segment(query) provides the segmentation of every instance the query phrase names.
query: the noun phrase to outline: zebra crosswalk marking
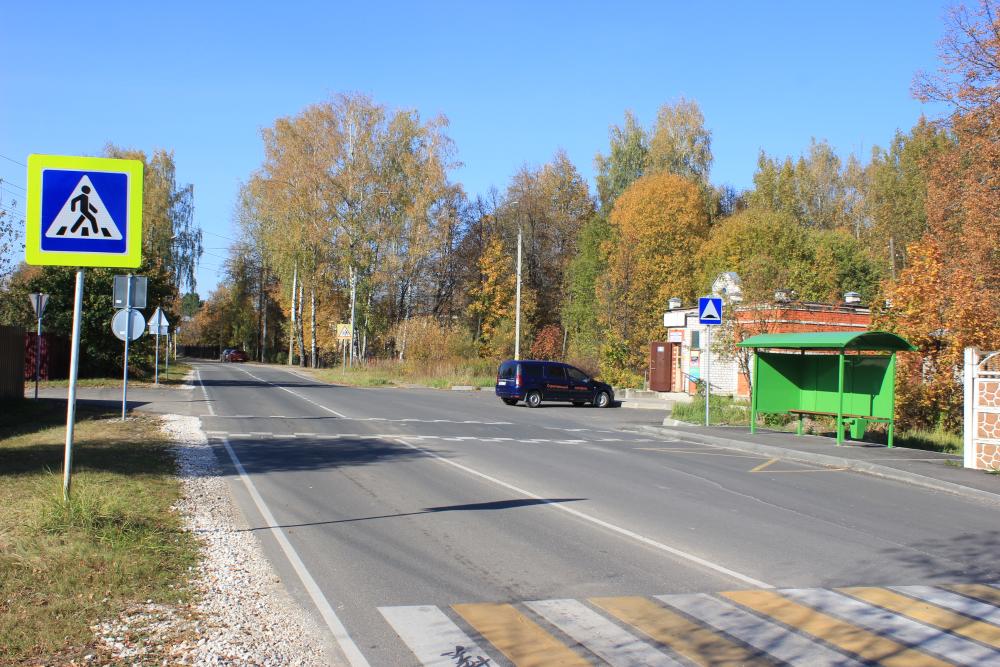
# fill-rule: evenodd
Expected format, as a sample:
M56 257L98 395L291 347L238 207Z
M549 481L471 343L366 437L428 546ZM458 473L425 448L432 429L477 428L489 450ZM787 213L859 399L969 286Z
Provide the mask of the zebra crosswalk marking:
M832 591L819 589L793 589L779 591L784 595L817 610L843 619L904 644L918 647L922 651L929 652L959 665L991 665L1000 664L1000 652L977 643L936 629L913 620Z
M613 667L682 667L682 664L626 631L577 600L563 599L526 602L526 606L555 626Z
M451 607L518 667L589 667L590 663L569 648L519 611L509 604L456 604Z
M910 649L899 643L867 631L851 623L845 622L784 597L773 591L737 591L720 594L747 608L779 621L798 630L806 632L840 649L856 655L867 661L878 662L887 667L943 667L950 664L932 656Z
M745 648L698 624L643 597L605 597L588 599L590 602L622 621L640 630L648 636L695 663L702 666L724 667L742 665L773 665L761 652Z
M721 601L705 594L655 596L660 600L694 618L718 629L785 662L813 667L861 667L861 663L847 656L774 623L760 618L728 602Z
M995 624L1000 626L1000 610L994 606L973 600L958 594L940 590L930 586L893 586L891 589L905 594L980 620Z
M490 664L490 660L486 653L437 607L424 605L417 606L380 607L379 611L414 653L423 665L430 667L455 667L464 658L467 664Z
M980 599L995 605L1000 605L1000 589L994 586L977 584L957 584L944 586L943 588L974 598Z
M1000 647L1000 627L964 616L920 600L916 600L887 589L871 588L844 588L839 590L852 596L941 629L988 644L995 647Z

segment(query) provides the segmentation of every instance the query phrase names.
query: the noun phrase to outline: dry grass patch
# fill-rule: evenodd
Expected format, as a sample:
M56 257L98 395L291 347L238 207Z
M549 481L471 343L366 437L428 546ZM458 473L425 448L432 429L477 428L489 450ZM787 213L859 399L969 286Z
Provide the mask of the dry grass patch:
M114 618L125 609L149 601L173 605L189 600L188 570L197 563L197 542L181 530L181 518L170 509L181 494L174 459L156 417L138 416L121 423L112 413L79 405L74 450L73 495L68 505L61 498L65 402L53 400L0 402L0 664L65 663L96 651L92 624Z

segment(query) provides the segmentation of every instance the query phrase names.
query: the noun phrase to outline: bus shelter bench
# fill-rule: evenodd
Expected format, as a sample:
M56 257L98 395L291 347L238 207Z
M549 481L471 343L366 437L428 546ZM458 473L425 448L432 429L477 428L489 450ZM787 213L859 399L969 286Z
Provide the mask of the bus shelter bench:
M844 413L840 416L845 420L850 420L850 432L852 440L859 440L863 439L865 431L869 422L884 422L889 424L888 442L890 447L892 446L892 419L885 417L880 417L872 415L867 415ZM788 414L793 415L798 417L797 435L803 435L803 417L808 416L822 416L836 418L838 417L837 413L833 412L801 410L788 410Z

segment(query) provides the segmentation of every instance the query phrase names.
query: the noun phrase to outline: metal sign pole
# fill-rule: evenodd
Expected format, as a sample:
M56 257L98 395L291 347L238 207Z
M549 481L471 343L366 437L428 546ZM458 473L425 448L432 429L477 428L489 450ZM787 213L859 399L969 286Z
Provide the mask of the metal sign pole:
M711 333L712 327L709 325L705 327L705 349L704 353L705 359L705 423L706 427L710 425L710 382L711 360Z
M76 390L79 360L84 282L84 269L77 269L76 280L71 349L70 372L67 406L67 419L64 461L63 494L64 502L68 502L70 497L72 461L72 450L74 430L76 399Z
M133 280L133 276L130 272L127 276L126 299L126 320L123 365L123 383L122 406L121 420L125 421L126 417L127 403L128 367L129 342L131 338L132 290Z
M169 371L170 349L170 336L168 328L165 332L165 369Z
M158 375L159 353L159 328L158 324L159 320L157 320L157 323L155 335L154 376L154 384L158 386Z
M41 348L42 322L42 293L36 293L36 300L37 325L36 344L36 357L35 384L34 399L37 400L38 396L40 373L41 359L40 360Z

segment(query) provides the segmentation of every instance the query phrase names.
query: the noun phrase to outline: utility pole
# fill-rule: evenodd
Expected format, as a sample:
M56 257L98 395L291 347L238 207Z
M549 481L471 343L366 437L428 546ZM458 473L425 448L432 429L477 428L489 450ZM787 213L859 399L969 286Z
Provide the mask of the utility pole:
M349 341L350 350L349 361L351 368L354 364L355 350L355 315L356 289L357 275L352 264L350 267L350 323L351 337Z
M517 245L516 295L515 335L515 346L514 359L520 359L520 342L521 298L522 262L522 229L519 221Z
M296 263L293 270L292 300L291 319L291 327L289 339L289 348L288 365L293 365L294 349L294 340L296 332L296 318L297 278L297 263Z

